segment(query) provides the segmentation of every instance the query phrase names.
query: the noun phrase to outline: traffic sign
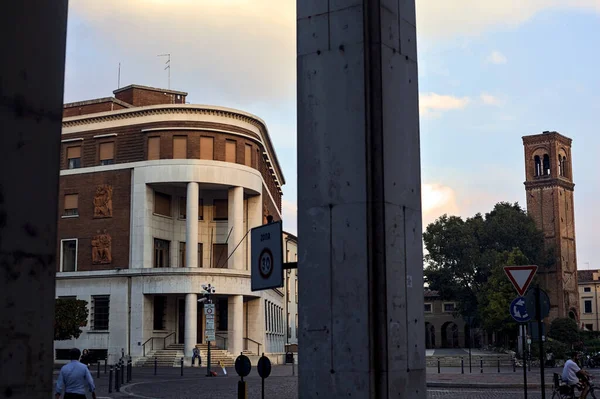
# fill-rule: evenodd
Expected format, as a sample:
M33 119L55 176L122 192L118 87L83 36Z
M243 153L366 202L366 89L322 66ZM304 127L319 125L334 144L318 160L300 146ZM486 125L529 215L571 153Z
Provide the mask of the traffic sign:
M540 306L541 312L540 316L542 320L549 315L551 306L549 296L544 290L540 289ZM526 304L528 312L533 319L537 319L536 305L535 300L535 289L530 289L525 296L526 300Z
M248 357L242 354L236 358L235 363L235 369L238 374L240 377L244 377L248 376L251 370L251 363Z
M272 367L271 364L270 359L263 354L263 355L259 360L257 366L257 370L260 377L264 379L268 378L270 376Z
M531 315L527 313L526 298L519 296L512 301L510 305L509 311L514 320L520 323L525 323L531 319Z
M537 270L537 266L533 265L529 265L527 266L504 266L504 270L507 276L517 291L520 296L523 296L527 290Z
M251 229L251 255L252 259L251 266L251 290L256 291L283 287L283 253L282 222L274 222Z
M205 324L205 342L211 342L216 340L215 333L215 304L204 304Z

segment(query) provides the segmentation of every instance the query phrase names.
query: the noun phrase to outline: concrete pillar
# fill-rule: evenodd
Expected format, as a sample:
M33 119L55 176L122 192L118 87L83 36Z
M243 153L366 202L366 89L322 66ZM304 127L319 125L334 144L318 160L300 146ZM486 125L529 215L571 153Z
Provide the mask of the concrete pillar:
M329 397L392 398L425 398L425 352L423 302L419 126L415 13L415 1L358 0L351 2L298 1L297 5L298 99L298 210L300 289L300 323L299 398Z
M186 294L185 301L185 321L184 350L184 354L185 358L191 358L193 349L197 343L197 294Z
M191 182L187 184L186 213L186 252L185 256L186 260L186 267L198 267L198 229L199 185L195 182Z
M243 323L243 295L234 295L228 297L228 351L234 355L238 356L243 349L244 328Z
M248 228L249 230L255 227L262 225L262 195L256 195L258 196L249 197L247 201L248 201ZM247 250L247 270L251 270L251 235L250 232L247 236L248 249Z
M247 337L259 343L260 347L256 344L251 342L249 345L249 350L256 351L260 356L260 351L265 352L265 321L264 298L257 298L247 302L248 310L248 332Z
M1 366L0 389L4 397L38 399L51 397L53 387L52 367L54 354L53 341L55 274L59 260L57 252L58 187L62 113L67 15L67 0L48 2L24 0L3 5L0 20L4 32L19 32L18 36L5 34L0 37L0 50L4 60L0 66L0 168L0 240L0 324L2 328L0 351Z
M245 254L242 248L241 242L245 234L243 229L244 211L243 203L244 199L243 187L233 187L229 189L228 198L228 228L231 232L228 243L228 257L229 255L228 266L229 269L245 269Z

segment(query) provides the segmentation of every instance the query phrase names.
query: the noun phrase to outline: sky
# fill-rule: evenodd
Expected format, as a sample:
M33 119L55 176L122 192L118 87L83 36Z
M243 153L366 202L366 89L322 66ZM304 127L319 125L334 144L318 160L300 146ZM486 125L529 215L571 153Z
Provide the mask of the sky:
M600 259L596 250L596 226L600 225L600 211L596 205L600 190L594 159L600 149L600 135L597 131L600 112L600 0L452 0L417 0L417 28L419 71L423 222L425 226L444 213L466 217L489 211L499 200L525 204L522 136L553 130L572 138L578 268L600 268ZM171 53L171 88L188 92L188 102L237 108L260 116L267 124L286 179L283 204L284 229L296 234L296 23L295 0L74 0L70 2L65 80L65 102L110 96L118 83L118 66L121 62L121 87L132 83L167 88L169 74L164 70L166 58L156 55Z

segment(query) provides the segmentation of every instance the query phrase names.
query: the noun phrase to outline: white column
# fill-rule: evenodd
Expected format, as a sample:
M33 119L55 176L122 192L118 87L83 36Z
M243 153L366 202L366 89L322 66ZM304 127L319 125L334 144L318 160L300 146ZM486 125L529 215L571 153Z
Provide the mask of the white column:
M245 257L242 246L240 243L245 233L243 230L243 218L244 214L243 203L243 187L234 187L229 189L228 198L228 228L231 232L228 243L228 257L229 255L228 266L229 269L245 269L244 257Z
M187 358L191 358L193 349L197 343L197 294L186 294L185 307L185 321L184 350L184 356Z
M237 357L243 349L243 340L244 336L243 323L243 295L235 295L228 298L228 351Z
M185 256L186 260L186 267L198 267L198 217L199 195L199 185L195 182L189 182L187 186L186 213L186 252Z
M262 194L248 198L248 228L249 230L255 227L262 225ZM251 270L251 235L250 232L247 236L248 249L247 252L247 270Z

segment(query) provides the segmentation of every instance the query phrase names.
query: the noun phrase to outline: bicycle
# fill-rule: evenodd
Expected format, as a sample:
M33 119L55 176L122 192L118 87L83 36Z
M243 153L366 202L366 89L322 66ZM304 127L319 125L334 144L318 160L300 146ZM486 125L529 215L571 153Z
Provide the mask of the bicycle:
M575 391L574 386L570 386L562 382L561 377L556 373L554 373L553 378L554 380L552 396L552 399L576 399L580 397ZM597 399L594 391L595 387L591 380L592 380L592 376L588 379L589 389L586 398Z

